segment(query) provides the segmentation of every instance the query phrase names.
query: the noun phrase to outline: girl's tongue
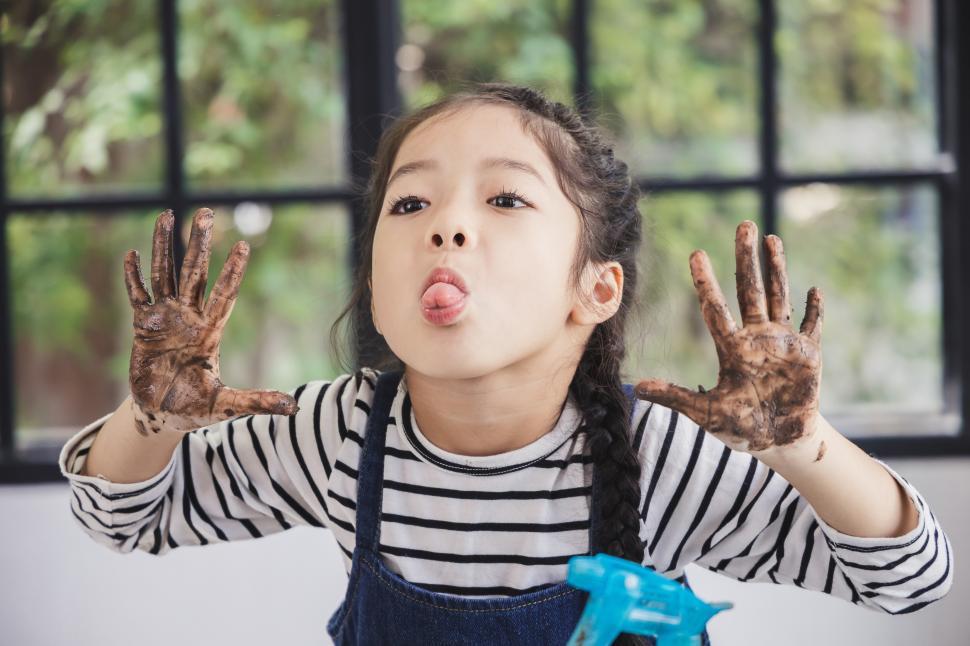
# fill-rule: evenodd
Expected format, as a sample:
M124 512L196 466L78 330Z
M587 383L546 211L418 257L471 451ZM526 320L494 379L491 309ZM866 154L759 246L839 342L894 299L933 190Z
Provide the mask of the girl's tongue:
M459 302L466 295L453 284L438 282L431 285L422 296L421 300L424 307L431 308L442 308L449 307Z

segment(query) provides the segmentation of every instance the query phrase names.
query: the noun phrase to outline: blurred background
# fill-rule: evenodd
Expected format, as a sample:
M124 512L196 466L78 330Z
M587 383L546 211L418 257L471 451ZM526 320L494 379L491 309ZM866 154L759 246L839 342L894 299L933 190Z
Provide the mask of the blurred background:
M344 577L332 538L298 531L245 543L178 551L161 564L144 553L121 557L88 542L74 525L55 457L66 439L127 397L132 318L121 265L126 250L138 249L147 276L155 217L164 208L176 209L180 264L196 207L216 210L209 288L237 239L250 242L251 259L221 346L222 375L230 386L285 390L339 373L328 332L349 294L363 212L353 187L366 179L367 160L388 121L470 81L499 80L532 85L598 119L643 187L642 324L630 330L625 382L653 375L692 387L716 384L717 358L691 282L687 258L693 249L706 249L734 314L734 230L747 218L785 241L795 325L801 321L808 288L819 285L826 296L821 410L834 426L875 456L887 459L926 495L955 545L970 543L970 522L963 517L970 477L966 431L968 363L962 338L970 296L960 250L970 239L964 219L970 200L970 137L956 117L970 107L969 52L960 28L968 11L955 0L241 0L13 0L2 4L2 152L0 159L0 460L0 571L16 573L0 594L0 641L12 644L127 644L136 630L142 643L257 643L283 635L288 643L321 643L326 619L342 598ZM742 584L689 568L700 596L738 604L710 623L714 644L966 643L970 620L956 609L970 597L959 576L951 596L915 615L889 618L816 593L764 584ZM23 613L33 602L55 614L55 621L28 620ZM366 366L367 337L345 351ZM158 623L178 611L185 620Z

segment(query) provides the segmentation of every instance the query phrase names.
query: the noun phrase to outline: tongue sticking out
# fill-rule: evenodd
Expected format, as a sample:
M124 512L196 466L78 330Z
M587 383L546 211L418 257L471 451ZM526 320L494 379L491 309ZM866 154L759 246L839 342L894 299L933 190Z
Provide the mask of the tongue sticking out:
M428 308L442 308L449 307L459 302L466 295L454 285L446 283L438 282L430 286L423 295L421 299L423 305Z

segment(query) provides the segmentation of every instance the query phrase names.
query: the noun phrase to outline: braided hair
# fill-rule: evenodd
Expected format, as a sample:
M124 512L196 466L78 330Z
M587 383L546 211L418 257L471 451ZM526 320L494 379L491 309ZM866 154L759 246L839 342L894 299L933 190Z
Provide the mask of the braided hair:
M476 83L393 121L381 135L368 184L360 190L365 201L366 223L359 236L360 259L351 298L331 328L331 345L342 366L336 328L351 311L356 314L351 326L355 338L368 337L359 347L374 354L358 360L381 370L402 370L403 366L383 339L370 328L372 244L384 196L383 192L397 152L408 133L430 117L450 113L468 105L492 104L516 108L521 125L543 147L554 167L558 184L580 215L579 243L570 273L571 288L578 289L587 263L618 262L624 271L621 305L614 315L593 328L568 389L583 416L588 450L597 467L601 509L591 511L599 514L595 540L608 554L642 564L645 550L640 538L640 464L631 440L630 403L623 390L620 368L626 353L624 335L628 313L637 312L637 255L640 247L642 218L638 208L639 186L631 180L626 163L614 157L612 143L592 121L562 103L550 100L534 88L503 83ZM625 645L646 643L639 637L623 633L614 643Z

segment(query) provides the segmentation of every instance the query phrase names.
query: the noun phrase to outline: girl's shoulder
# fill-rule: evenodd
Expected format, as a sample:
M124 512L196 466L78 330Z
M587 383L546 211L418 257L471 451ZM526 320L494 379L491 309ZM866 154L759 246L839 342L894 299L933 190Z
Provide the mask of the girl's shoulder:
M369 367L363 367L353 372L346 372L332 377L310 380L299 388L304 391L324 392L335 389L341 399L350 396L372 398L377 386L378 377L382 374L379 370Z
M296 434L315 439L325 455L336 456L348 446L348 442L362 446L364 433L373 403L380 371L368 367L364 367L352 372L346 372L334 376L310 380L290 392L297 400L299 409L295 417Z
M331 377L310 380L298 388L290 392L298 401L301 410L307 410L309 415L321 421L330 420L343 426L350 423L357 415L362 415L366 419L374 399L378 378L382 372L369 367L363 367L353 372L347 372Z
M692 455L698 453L708 456L720 456L726 445L715 437L708 433L693 420L682 413L659 403L637 398L635 404L631 424L634 444L638 446L641 462L656 463L661 460L690 461Z

